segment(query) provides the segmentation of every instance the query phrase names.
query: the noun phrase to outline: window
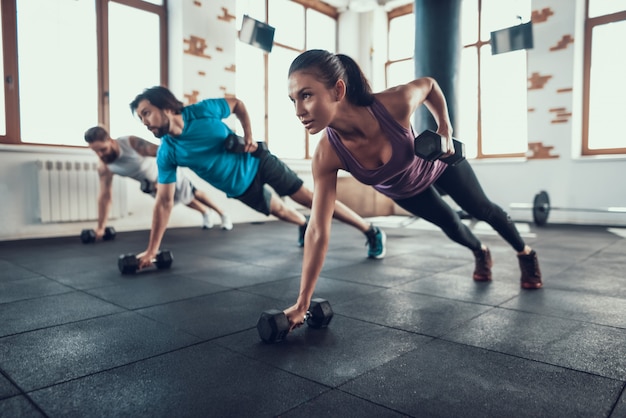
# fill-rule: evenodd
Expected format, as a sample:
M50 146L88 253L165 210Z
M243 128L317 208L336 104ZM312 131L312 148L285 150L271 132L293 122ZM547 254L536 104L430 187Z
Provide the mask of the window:
M587 0L588 9L585 32L585 55L583 101L583 155L612 154L626 154L626 139L615 126L621 119L626 108L626 82L623 75L626 70L626 57L619 50L622 40L626 38L626 1Z
M527 129L527 75L526 52L522 50L495 55L491 54L490 37L491 32L530 20L531 5L529 0L464 0L462 4L461 17L461 40L463 47L459 75L458 118L456 132L466 145L466 154L470 157L482 158L495 157L524 156L528 148Z
M141 89L167 82L166 58L166 8L163 0L153 0L149 2L134 2L107 0L3 0L1 11L3 19L0 34L5 84L0 94L4 99L0 108L0 143L84 146L83 132L91 125L102 124L108 128L113 136L135 133L142 127L132 117L128 104ZM139 46L134 39L137 33L142 33L142 41Z
M275 28L274 43L271 53L266 53L261 50L239 42L237 46L237 96L244 101L250 115L253 133L257 141L267 139L273 153L282 158L307 159L311 157L321 135L309 135L295 116L293 106L287 95L287 71L293 59L300 53L307 49L318 48L335 52L337 32L336 10L323 4L312 6L310 1L286 0L267 0L255 2L239 2L238 18L246 14L258 20L266 22Z
M527 90L526 51L516 51L495 55L491 55L490 36L492 31L520 23L518 16L530 18L530 0L463 0L461 7L461 41L464 47L461 53L461 66L458 83L458 108L455 132L465 144L468 157L484 158L488 157L523 156L527 149ZM406 33L415 33L415 20L412 5L407 5L388 12L389 27L388 38L388 60L386 64L386 86L390 87L410 81L415 78L414 59L414 37L407 38Z
M386 87L390 87L406 83L415 79L415 70L413 57L415 48L414 41L414 36L407 36L407 34L415 34L415 18L413 14L413 4L393 10L388 13L388 60L386 64Z

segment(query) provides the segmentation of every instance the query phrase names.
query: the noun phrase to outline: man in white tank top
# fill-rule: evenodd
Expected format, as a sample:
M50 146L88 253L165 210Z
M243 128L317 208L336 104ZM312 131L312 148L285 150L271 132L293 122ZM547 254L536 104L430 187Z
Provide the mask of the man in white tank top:
M100 191L98 199L98 224L95 230L97 240L101 239L104 233L111 202L112 180L114 174L134 179L141 183L140 190L153 196L156 196L156 189L158 170L155 158L158 147L157 145L136 136L124 136L113 140L104 128L97 126L86 130L84 137L88 145L98 156L100 160L98 171L100 182ZM203 229L213 228L213 222L210 216L212 208L221 218L222 229L231 230L233 226L229 217L211 200L207 194L195 188L189 179L178 169L174 203L181 203L200 212L203 218Z

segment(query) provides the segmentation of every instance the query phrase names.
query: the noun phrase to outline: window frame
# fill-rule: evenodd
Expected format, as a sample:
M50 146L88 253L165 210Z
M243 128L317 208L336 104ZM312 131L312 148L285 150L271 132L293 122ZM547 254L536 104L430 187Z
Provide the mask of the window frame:
M162 6L140 0L95 0L97 41L98 85L98 123L109 129L109 106L108 93L109 89L108 46L108 3L116 3L156 14L159 18L160 34L160 78L162 86L168 84L168 47L167 4L168 0L163 0ZM19 75L18 61L17 18L17 0L2 0L1 4L3 45L1 45L4 59L4 75L3 86L5 93L5 111L6 131L5 135L0 135L0 144L59 147L68 148L84 148L85 146L58 144L41 144L29 142L22 142L20 128Z
M385 84L386 88L389 88L389 70L392 65L403 62L410 61L414 61L414 52L410 57L394 59L394 60L389 59L389 29L391 26L391 22L393 19L414 13L414 5L415 4L411 3L406 5L398 7L387 12L387 59L384 65Z
M304 7L304 18L303 31L305 35L304 40L304 49L299 49L289 45L275 41L272 48L282 48L299 53L306 51L307 47L306 42L307 20L307 9L311 9L328 16L335 20L336 29L338 34L338 22L339 14L338 9L317 0L289 0L295 3L299 4ZM264 114L265 128L264 137L269 139L269 92L268 88L269 74L269 54L264 51L264 69L265 91L265 116ZM312 159L312 155L310 151L310 134L305 129L304 148L304 160L308 160ZM265 0L265 23L269 22L269 0Z
M583 81L582 126L582 143L581 152L582 156L626 154L626 147L618 148L589 148L589 138L590 134L589 129L590 103L591 89L591 66L593 35L593 30L595 27L620 21L626 21L626 11L617 12L605 15L593 17L589 17L589 4L590 0L585 0L585 7L584 53Z

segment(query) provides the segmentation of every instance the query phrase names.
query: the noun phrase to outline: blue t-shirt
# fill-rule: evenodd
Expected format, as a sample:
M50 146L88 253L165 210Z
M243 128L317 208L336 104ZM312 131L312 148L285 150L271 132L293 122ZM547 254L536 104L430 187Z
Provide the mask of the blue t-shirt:
M232 153L225 150L223 144L228 135L233 132L221 121L231 115L230 108L225 99L208 99L183 108L182 113L184 124L182 134L176 137L167 134L161 138L161 144L157 153L158 175L158 182L162 184L172 183L176 181L176 168L180 166L189 168L201 178L220 190L226 193L228 197L236 197L242 195L251 184L258 171L259 160L248 153Z

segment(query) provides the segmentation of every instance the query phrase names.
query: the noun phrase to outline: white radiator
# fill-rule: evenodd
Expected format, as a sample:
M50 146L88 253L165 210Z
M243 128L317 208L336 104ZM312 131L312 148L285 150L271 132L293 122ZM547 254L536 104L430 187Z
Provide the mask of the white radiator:
M41 161L35 163L37 174L37 180L39 204L39 218L42 223L82 221L97 220L98 215L97 200L100 188L96 162L84 160L71 160ZM124 179L114 175L112 191L112 202L109 219L121 218L127 214L127 199Z

